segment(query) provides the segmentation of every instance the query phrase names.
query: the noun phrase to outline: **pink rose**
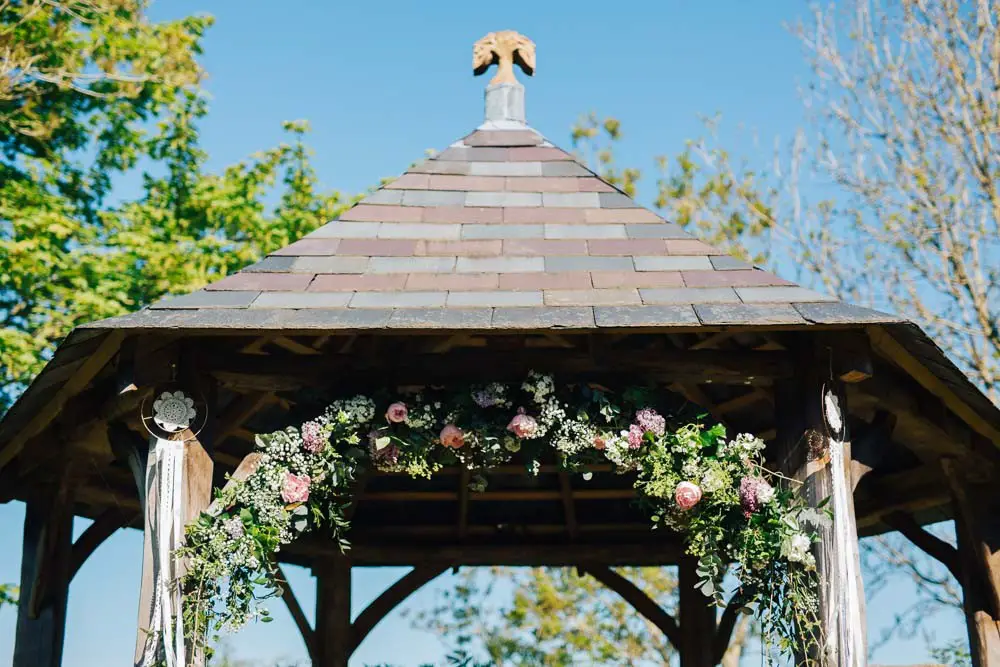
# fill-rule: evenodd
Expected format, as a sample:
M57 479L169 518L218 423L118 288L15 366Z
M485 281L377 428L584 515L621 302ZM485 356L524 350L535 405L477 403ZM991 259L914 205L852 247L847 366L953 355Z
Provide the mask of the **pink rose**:
M443 446L457 449L462 447L464 444L464 432L458 427L452 424L448 424L441 430L440 439Z
M518 414L514 416L508 425L507 430L511 432L516 436L521 439L534 437L537 430L537 423L535 419L530 416L525 414L524 408L519 408Z
M594 448L598 450L604 450L606 447L606 440L602 435L598 435L594 437L593 444Z
M407 418L408 412L406 404L398 401L389 406L385 415L387 421L391 423L403 423Z
M675 500L680 509L686 511L692 509L700 500L702 496L702 491L699 486L691 482L683 481L678 484L675 490Z
M309 490L311 482L311 478L307 475L298 476L290 472L286 472L281 493L282 499L287 503L296 503L308 501L309 496Z

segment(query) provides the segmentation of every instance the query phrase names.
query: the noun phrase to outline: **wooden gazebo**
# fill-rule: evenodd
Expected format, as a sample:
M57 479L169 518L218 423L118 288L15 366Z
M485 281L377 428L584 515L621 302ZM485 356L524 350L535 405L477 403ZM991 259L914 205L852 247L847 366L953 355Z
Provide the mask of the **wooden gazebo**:
M431 384L458 380L519 378L529 369L610 382L624 377L655 381L724 422L732 432L752 432L767 440L772 464L800 477L814 502L826 496L830 471L821 447L821 384L836 385L844 399L853 448L854 517L858 536L897 530L948 567L962 583L975 665L1000 667L1000 496L995 490L1000 452L1000 412L915 324L812 292L719 251L639 205L525 124L523 87L513 79L511 63L534 69L534 45L514 33L494 33L477 45L478 66L499 63L501 73L487 89L485 124L304 238L197 292L164 300L134 313L80 327L66 338L44 370L0 423L0 499L26 502L21 592L14 663L16 667L57 667L61 662L67 596L74 573L101 542L122 527L142 528L155 513L155 497L145 498L147 435L140 409L161 386L179 386L206 399L209 418L185 451L185 514L194 517L253 447L253 435L290 424L315 390L336 383ZM695 575L676 535L649 529L648 519L634 507L631 479L600 470L588 481L558 470L553 460L534 478L515 465L496 472L487 492L471 492L467 470L421 482L395 474L372 474L359 484L347 557L319 533L280 552L281 561L313 568L318 586L316 627L309 626L291 590L283 595L317 666L344 667L355 646L407 595L449 567L487 564L577 566L622 595L672 640L683 667L706 667L719 663L735 621L735 607L718 615L692 587ZM623 565L680 565L680 616L673 618L612 568ZM406 564L415 567L351 622L350 567ZM147 535L137 657L148 637L154 561ZM921 525L955 518L959 549L931 536ZM93 518L94 523L73 543L72 517Z

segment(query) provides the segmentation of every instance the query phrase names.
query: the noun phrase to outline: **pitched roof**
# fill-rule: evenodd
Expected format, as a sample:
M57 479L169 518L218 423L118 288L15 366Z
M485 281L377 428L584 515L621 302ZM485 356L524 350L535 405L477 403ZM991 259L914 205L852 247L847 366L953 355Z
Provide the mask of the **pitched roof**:
M500 129L480 129L414 167L325 226L243 270L191 294L162 300L139 312L100 323L117 328L377 329L382 328L567 328L727 325L803 325L813 322L897 322L898 318L847 305L750 265L704 243L640 205L526 125L507 123Z

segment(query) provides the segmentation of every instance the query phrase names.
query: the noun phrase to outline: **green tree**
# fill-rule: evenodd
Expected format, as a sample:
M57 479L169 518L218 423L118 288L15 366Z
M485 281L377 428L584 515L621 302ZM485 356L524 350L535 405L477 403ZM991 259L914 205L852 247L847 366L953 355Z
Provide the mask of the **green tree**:
M668 664L675 651L662 632L634 610L625 600L590 576L569 568L471 568L463 571L455 588L440 591L437 603L432 609L416 614L413 621L417 627L434 632L449 645L451 663L458 665L524 665L554 667L581 665L627 665L638 666ZM670 568L637 567L617 569L669 612L676 612L676 575ZM748 629L744 620L734 634L734 648L725 656L724 667L734 667L738 664Z
M211 19L197 16L155 24L144 18L145 0L32 1L0 3L0 42L10 55L0 70L0 373L0 413L23 389L65 335L77 324L129 312L167 294L190 291L258 259L263 254L295 239L337 215L346 202L338 192L320 190L303 137L308 128L304 122L287 123L288 142L253 155L217 173L208 173L198 141L198 123L208 110L198 88L200 40ZM125 178L139 188L121 186Z

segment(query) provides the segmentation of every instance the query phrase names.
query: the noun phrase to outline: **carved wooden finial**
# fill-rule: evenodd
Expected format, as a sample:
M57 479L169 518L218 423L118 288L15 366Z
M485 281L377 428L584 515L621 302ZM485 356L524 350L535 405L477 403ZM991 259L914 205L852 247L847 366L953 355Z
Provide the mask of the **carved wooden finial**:
M513 68L515 63L529 76L533 75L535 68L535 45L530 39L514 31L509 30L489 33L474 44L473 55L474 75L481 75L494 63L498 65L497 73L489 84L517 83Z

